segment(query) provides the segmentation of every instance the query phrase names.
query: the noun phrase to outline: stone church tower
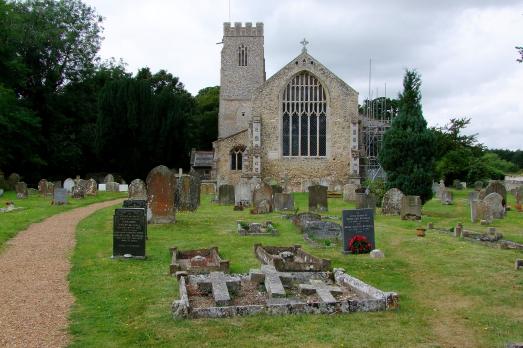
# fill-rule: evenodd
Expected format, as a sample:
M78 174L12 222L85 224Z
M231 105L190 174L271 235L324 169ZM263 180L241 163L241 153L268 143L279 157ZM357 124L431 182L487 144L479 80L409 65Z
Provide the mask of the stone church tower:
M233 27L228 23L224 23L223 32L223 47L221 53L221 64L219 116L219 126L218 138L225 138L247 128L251 119L251 98L254 90L265 82L265 71L263 23L257 23L253 28L252 23L245 23L245 27L240 23L235 23Z

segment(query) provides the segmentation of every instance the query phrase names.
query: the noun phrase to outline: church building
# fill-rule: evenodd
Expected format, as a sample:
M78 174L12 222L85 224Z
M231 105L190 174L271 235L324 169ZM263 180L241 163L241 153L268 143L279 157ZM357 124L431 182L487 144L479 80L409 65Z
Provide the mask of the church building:
M306 191L309 185L318 184L329 186L329 190L340 190L346 183L359 184L359 139L361 120L358 114L358 92L342 80L307 52L305 39L300 53L271 77L266 79L264 49L264 24L240 23L223 23L223 47L221 53L221 80L220 87L218 139L213 143L214 150L213 175L219 185L228 184L235 185L241 182L265 181L285 185L289 191Z

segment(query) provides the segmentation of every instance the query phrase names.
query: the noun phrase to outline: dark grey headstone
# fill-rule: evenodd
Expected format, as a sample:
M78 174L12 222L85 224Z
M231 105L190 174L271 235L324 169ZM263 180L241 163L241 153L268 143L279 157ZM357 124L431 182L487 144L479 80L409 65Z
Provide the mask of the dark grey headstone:
M329 189L325 186L319 185L313 185L308 187L309 195L309 211L328 211L327 189Z
M58 205L67 204L68 202L68 194L67 189L63 188L56 188L54 189L53 200L53 204Z
M218 198L220 204L229 205L233 205L235 202L235 193L234 186L230 185L222 185L219 187Z
M342 216L343 230L343 250L346 252L350 252L349 247L349 243L354 236L359 235L365 236L372 246L372 250L376 248L375 242L374 225L374 211L371 209L353 209L351 210L343 210Z
M131 255L136 258L145 258L145 252L147 228L147 223L143 208L120 208L115 210L115 214L113 218L113 256L120 256Z
M289 193L276 193L278 192L274 193L274 209L275 211L288 210L294 210L294 204L293 195Z

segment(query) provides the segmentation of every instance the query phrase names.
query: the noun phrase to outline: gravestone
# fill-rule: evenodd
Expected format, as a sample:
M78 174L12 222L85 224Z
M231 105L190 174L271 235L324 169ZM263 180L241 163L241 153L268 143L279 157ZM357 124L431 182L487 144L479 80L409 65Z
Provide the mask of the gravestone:
M103 184L104 183L115 182L114 176L111 174L107 174L104 178Z
M267 184L262 182L253 192L253 204L258 213L267 213L272 212L273 208L273 194L272 187Z
M85 198L86 192L84 186L81 184L79 183L73 187L72 196L73 198L77 199L81 199Z
M361 187L360 186L359 184L352 184L350 183L343 186L343 200L346 201L355 201L356 199L356 190Z
M60 180L56 180L58 181L54 181L53 184L54 184L54 188L62 188L62 181Z
M54 184L53 182L47 182L47 195L52 197L54 190L55 185Z
M135 179L130 183L128 192L128 196L130 199L139 200L146 200L147 198L147 192L145 184L141 179Z
M127 199L129 200L124 200L123 203L122 207L125 208L136 208L143 209L144 216L146 220L147 224L148 223L150 219L148 215L147 199L139 200ZM146 238L147 236L147 228L146 230Z
M309 212L303 212L305 213L300 213L296 215L293 219L293 223L297 225L303 230L303 229L309 222L314 221L321 221L321 215Z
M218 198L219 204L226 205L233 205L235 202L235 191L234 186L230 185L222 185L219 187L218 194Z
M241 182L234 186L235 201L235 205L238 206L248 206L252 203L253 195L250 184L246 182Z
M118 192L128 192L128 185L126 184L119 184L118 187Z
M98 191L102 192L106 192L107 191L106 184L99 184L98 187Z
M120 185L116 182L106 182L105 185L106 191L109 192L119 192L119 187Z
M376 206L376 200L375 196L371 193L356 193L356 209L371 209L375 210Z
M343 210L342 214L343 242L343 252L350 252L349 243L354 236L359 235L365 236L371 245L371 249L375 249L374 222L374 211L371 209L354 209L350 210Z
M19 199L26 199L28 196L28 191L27 184L24 182L19 182L15 184L16 196Z
M469 200L470 208L470 210L471 222L474 223L478 221L479 221L478 216L478 208L479 200L477 199L471 199L473 200Z
M421 220L421 200L419 196L403 196L401 202L401 206L400 215L402 220Z
M304 294L309 295L316 293L320 297L320 301L323 303L332 304L338 302L332 294L333 293L338 294L342 294L342 289L338 286L334 286L326 284L323 280L317 279L310 279L309 282L311 284L299 284L299 291Z
M146 218L144 214L144 209L140 208L117 208L113 218L113 257L120 256L138 258L145 258L146 254L145 253L147 228Z
M48 182L46 179L41 179L38 184L38 190L41 195L45 197L45 196L49 195L52 191L49 192L48 189L49 189Z
M395 188L391 188L384 194L382 202L382 214L389 215L400 215L401 207L401 200L404 195L401 190Z
M161 165L152 169L149 173L146 180L148 199L148 205L151 210L151 223L175 223L175 201L176 179L174 174L168 167Z
M290 284L293 278L292 273L288 272L281 272L277 270L273 265L268 265L262 264L259 270L250 270L250 280L255 283L264 283L265 288L270 298L282 298L286 296L286 292L283 284Z
M98 185L96 181L92 178L88 180L87 179L85 186L85 191L86 195L92 196L96 196L98 191Z
M308 195L308 201L309 211L327 211L328 209L327 190L327 186L317 185L312 185L308 187L309 197Z
M9 189L13 190L16 188L16 184L21 181L20 175L16 173L11 173L13 174L10 174L7 180L7 181L9 188Z
M468 196L469 203L475 200L478 200L479 198L479 192L477 191L471 191Z
M435 182L433 182L432 185L432 192L434 196L438 196L439 188L439 184Z
M481 181L476 181L474 184L474 190L476 191L480 191L483 187L483 182Z
M55 188L53 194L53 203L54 205L58 205L67 204L68 202L68 193L66 189L64 188Z
M342 229L340 225L336 223L328 221L312 221L303 226L303 233L313 239L324 240L330 240L334 241L341 240L341 235Z
M497 192L493 192L489 194L483 199L483 201L487 207L492 213L492 217L496 219L500 219L504 217L504 214L505 210L503 204L503 197L499 194Z
M294 210L294 202L293 195L289 193L274 193L274 209L275 211L279 211Z
M441 202L442 204L451 205L453 200L452 193L449 189L446 188L441 191Z
M198 207L200 203L200 181L198 177L190 175L183 175L176 178L176 183L175 206L177 210L182 211L195 211Z
M437 198L441 200L442 198L442 194L443 192L446 188L444 182L444 180L440 180L439 185L438 191Z
M68 193L71 193L75 184L74 180L71 178L67 178L64 182L62 187L66 189Z
M200 185L200 190L201 194L216 194L216 184L212 182L202 182Z
M503 206L507 205L506 204L507 198L507 191L504 185L499 181L491 181L487 186L483 192L483 189L480 193L480 199L484 199L485 197L491 193L495 192L501 195L503 202Z
M279 185L271 185L272 190L273 194L279 193L283 193L283 187Z
M229 292L234 293L239 292L241 279L237 276L228 275L223 272L214 271L210 273L208 277L197 279L196 281L199 291L206 293L212 292L213 298L217 306L226 306L230 304L231 298Z

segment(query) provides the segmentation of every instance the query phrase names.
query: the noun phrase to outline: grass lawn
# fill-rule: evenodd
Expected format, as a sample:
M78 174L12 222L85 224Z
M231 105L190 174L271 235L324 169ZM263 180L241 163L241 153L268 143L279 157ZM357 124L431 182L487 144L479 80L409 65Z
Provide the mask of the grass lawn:
M76 300L71 316L72 347L195 347L199 346L226 347L383 347L492 347L523 341L523 271L514 270L514 259L523 257L523 253L511 250L500 250L453 238L446 234L428 231L426 238L416 237L415 232L418 222L402 221L397 217L376 216L376 243L385 253L385 259L375 260L366 255L344 255L337 249L313 249L306 244L296 227L276 214L251 216L247 211L234 212L231 206L220 206L210 203L210 196L205 196L197 213L177 213L177 223L173 225L150 225L147 246L148 260L112 260L112 222L113 208L104 209L83 220L78 227L70 284ZM385 291L397 291L400 296L400 310L386 312L331 315L259 316L222 319L172 320L170 310L171 303L178 295L177 280L168 275L170 259L167 247L176 245L182 249L219 246L221 255L231 261L231 272L246 272L260 264L253 255L253 245L257 242L269 245L301 245L316 256L330 258L334 267L343 267L351 274ZM462 221L467 229L481 230L480 225L470 226L466 191L455 191L455 205L445 206L436 200L426 203L422 224L432 221L439 227L451 227ZM281 233L275 237L241 237L235 231L235 220L241 219L252 221L272 220ZM493 224L510 239L523 241L523 213L509 212L508 217ZM341 216L342 209L355 207L338 199L329 199L329 216ZM307 209L307 194L296 194L296 201L302 212Z
M52 197L43 197L37 194L30 194L27 199L17 199L15 191L7 191L0 199L0 204L5 208L5 202L9 201L13 201L16 207L22 207L22 209L6 213L0 213L0 251L6 241L14 236L19 232L26 229L30 224L41 221L46 218L59 213L70 210L74 208L83 206L98 202L105 201L122 197L126 197L128 193L121 193L99 192L96 197L90 196L80 200L69 198L69 204L65 205L51 205Z

